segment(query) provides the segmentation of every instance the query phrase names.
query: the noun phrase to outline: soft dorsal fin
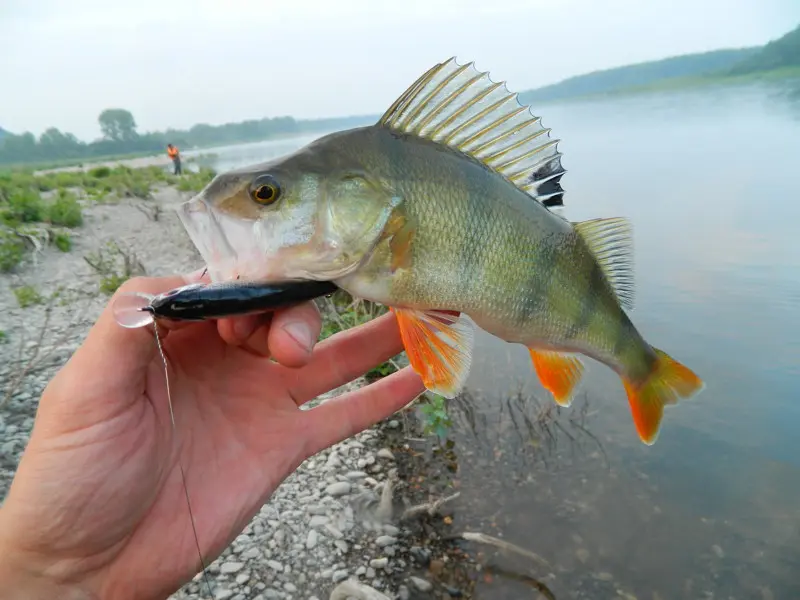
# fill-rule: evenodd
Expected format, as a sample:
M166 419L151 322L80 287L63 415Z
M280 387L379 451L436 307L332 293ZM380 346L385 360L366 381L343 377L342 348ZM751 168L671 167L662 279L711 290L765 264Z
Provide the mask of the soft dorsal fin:
M510 93L504 82L492 82L487 72L479 72L472 62L459 66L454 57L432 67L404 92L380 118L378 124L396 131L421 137L447 146L474 158L501 175L546 206L563 206L564 191L559 182L565 171L561 164L561 154L557 149L558 139L550 139L549 130L542 126L540 117L534 116L529 107L520 103L516 93Z
M622 217L601 218L572 223L573 227L586 243L600 265L605 276L621 305L628 309L632 309L634 304L634 282L631 226L627 219Z

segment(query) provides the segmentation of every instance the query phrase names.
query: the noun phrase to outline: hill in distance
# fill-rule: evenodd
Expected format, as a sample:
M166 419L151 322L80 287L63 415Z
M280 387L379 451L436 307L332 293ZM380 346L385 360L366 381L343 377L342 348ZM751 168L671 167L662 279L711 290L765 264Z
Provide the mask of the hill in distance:
M686 85L715 82L720 83L744 76L754 76L772 74L800 75L800 25L780 38L762 46L733 49L726 49L678 56L596 71L568 78L560 82L520 93L520 102L533 104L589 96Z

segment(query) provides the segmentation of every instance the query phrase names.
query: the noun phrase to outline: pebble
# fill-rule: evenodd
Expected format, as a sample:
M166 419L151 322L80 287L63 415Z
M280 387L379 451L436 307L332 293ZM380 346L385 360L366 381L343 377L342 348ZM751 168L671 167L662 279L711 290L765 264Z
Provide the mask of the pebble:
M336 497L345 495L351 492L351 484L346 481L340 481L327 486L325 492L327 495Z
M409 579L419 591L424 592L428 592L433 588L432 584L428 581L424 579L415 576L411 576Z
M333 573L333 582L338 583L348 578L348 571L346 570L338 570Z
M379 450L377 454L378 458L381 458L390 460L394 460L395 458L392 452L387 448L383 448Z
M375 559L370 560L370 566L374 569L385 569L389 563L388 558L384 557L383 558Z
M236 573L244 568L244 563L240 562L224 562L219 569L222 574L231 574Z
M306 541L306 548L311 549L316 548L318 541L318 534L315 529L311 529L308 534Z
M388 546L393 544L397 541L394 537L387 535L382 535L375 539L375 544L380 547Z
M320 527L324 525L329 522L329 517L320 515L315 515L310 519L309 523L309 527L315 528Z

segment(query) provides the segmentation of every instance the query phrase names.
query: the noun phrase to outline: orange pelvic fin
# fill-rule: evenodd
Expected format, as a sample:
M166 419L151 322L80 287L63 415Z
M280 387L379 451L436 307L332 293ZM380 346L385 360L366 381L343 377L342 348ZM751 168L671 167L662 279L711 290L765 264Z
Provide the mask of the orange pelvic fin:
M396 315L402 340L411 365L415 371L422 379L427 389L448 399L455 397L461 391L469 373L474 345L474 326L457 312L434 310L424 311L401 308L392 308Z
M673 405L682 400L686 400L702 391L705 386L704 382L692 371L662 351L654 348L658 358L655 367L647 378L639 384L623 379L635 426L641 441L648 445L654 444L659 434L665 405Z
M584 370L583 363L576 357L572 355L549 351L528 349L536 372L542 384L553 396L557 404L564 407L570 406L574 389L581 378Z

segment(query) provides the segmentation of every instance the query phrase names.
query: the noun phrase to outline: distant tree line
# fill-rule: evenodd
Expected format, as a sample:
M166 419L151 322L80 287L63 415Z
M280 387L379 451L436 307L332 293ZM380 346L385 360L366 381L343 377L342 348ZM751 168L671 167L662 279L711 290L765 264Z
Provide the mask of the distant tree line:
M89 160L98 157L163 151L168 141L181 148L202 147L260 141L279 136L344 128L372 122L375 117L359 116L310 120L297 120L289 116L259 119L219 125L198 124L187 130L169 129L162 132L138 133L135 119L130 111L119 108L109 108L100 113L98 120L103 138L90 142L81 141L75 135L50 127L37 138L30 131L18 135L5 131L0 140L0 165L83 159Z
M729 72L733 75L739 75L780 69L800 67L800 25L780 38L772 41L765 45L758 53L735 65Z

